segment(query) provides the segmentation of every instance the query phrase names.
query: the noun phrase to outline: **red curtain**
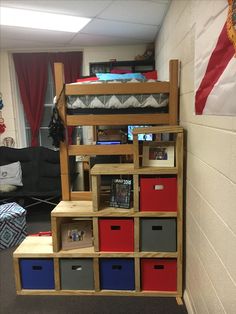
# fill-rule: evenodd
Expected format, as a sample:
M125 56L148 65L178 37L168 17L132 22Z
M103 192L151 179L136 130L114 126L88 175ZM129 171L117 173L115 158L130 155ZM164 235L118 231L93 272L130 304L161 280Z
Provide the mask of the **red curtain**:
M38 135L44 109L45 96L47 87L48 77L48 65L51 64L53 74L54 76L54 62L60 62L64 64L65 78L65 83L75 82L77 78L81 77L82 69L82 63L83 53L80 51L76 51L72 52L48 53L17 53L13 54L13 58L18 80L21 97L25 113L31 129L31 146L38 146ZM68 129L68 139L70 145L72 142L72 138L73 126Z
M50 53L50 60L52 71L54 77L54 64L55 62L59 62L64 64L64 69L65 83L71 83L76 82L76 79L81 77L82 71L82 65L83 53L80 51L75 51L71 52L66 52ZM74 128L75 127L69 127L67 129L68 139L68 143L72 145L72 136Z
M60 62L64 64L65 83L71 83L76 82L76 79L81 77L82 71L82 65L83 53L80 51L75 51L71 52L66 52L50 53L49 56L53 74L54 72L54 63L56 62Z
M13 54L13 58L16 72L17 74L19 87L22 101L28 122L30 126L31 130L31 146L38 146L38 135L43 113L44 107L45 96L47 87L48 77L48 59L47 54L43 53L16 53L18 54Z

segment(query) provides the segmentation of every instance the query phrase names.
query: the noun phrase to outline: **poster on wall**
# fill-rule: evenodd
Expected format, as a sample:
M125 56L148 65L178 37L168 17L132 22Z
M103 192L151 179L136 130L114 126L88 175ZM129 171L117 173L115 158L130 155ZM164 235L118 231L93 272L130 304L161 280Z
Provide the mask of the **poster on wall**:
M208 4L208 9L200 11L200 7L196 25L195 52L195 113L199 115L205 114L206 115L236 116L236 28L236 0L223 0L219 1L211 1L211 8Z

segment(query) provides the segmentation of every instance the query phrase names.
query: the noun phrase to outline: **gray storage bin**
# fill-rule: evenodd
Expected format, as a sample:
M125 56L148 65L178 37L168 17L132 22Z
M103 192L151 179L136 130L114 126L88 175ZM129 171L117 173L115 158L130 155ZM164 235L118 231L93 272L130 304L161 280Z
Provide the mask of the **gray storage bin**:
M63 290L94 290L94 286L93 265L93 259L91 258L86 258L82 259L60 259L60 267L61 289Z
M172 252L176 252L176 218L143 218L140 222L140 226L141 230L140 235L140 250L143 251Z

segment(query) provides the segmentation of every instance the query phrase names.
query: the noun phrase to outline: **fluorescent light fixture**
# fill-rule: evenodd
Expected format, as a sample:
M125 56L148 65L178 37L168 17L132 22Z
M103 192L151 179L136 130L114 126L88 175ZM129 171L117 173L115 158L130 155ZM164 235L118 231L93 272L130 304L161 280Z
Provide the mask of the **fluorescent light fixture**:
M91 19L87 18L67 15L57 14L37 11L11 8L0 7L0 23L1 25L22 27L38 29L51 30L69 32L75 33L80 31Z

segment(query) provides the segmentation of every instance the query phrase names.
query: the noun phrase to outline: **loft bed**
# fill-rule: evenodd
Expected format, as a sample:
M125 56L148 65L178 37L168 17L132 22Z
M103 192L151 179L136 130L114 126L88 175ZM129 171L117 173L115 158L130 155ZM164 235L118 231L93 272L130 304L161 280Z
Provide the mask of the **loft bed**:
M137 125L174 125L178 124L178 60L169 60L169 81L125 83L117 84L119 83L95 84L64 84L64 68L62 63L54 63L56 93L58 110L65 127L72 126L104 126ZM165 108L161 107L154 111L152 107L142 108L142 114L139 109L137 113L132 113L124 108L120 113L119 109L107 109L105 113L102 108L100 114L99 109L87 111L86 114L74 112L68 108L67 102L68 97L91 95L131 95L154 95L161 94L167 96ZM61 178L62 188L62 200L68 200L91 199L91 192L73 192L70 187L69 168L69 156L85 155L89 156L94 155L133 155L133 144L107 145L68 145L66 141L61 143L60 148Z

